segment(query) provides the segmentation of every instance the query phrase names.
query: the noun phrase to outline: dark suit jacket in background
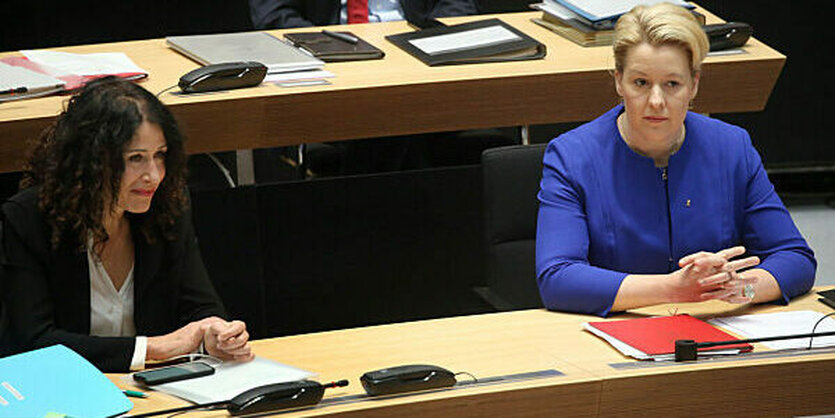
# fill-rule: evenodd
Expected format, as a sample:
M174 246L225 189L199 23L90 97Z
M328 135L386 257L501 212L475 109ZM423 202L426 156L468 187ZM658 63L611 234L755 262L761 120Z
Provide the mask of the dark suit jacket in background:
M90 288L89 269L86 252L74 250L53 250L48 227L37 205L37 189L30 188L9 199L2 207L2 242L0 246L0 276L0 293L8 319L7 341L0 341L13 347L0 347L0 352L19 352L61 343L76 351L105 372L128 372L135 345L135 337L90 337ZM154 336L171 332L193 321L214 315L224 317L224 309L207 275L200 256L189 213L175 223L175 241L160 240L150 245L138 229L138 215L130 219L135 249L134 278L134 318L137 335Z
M341 4L341 0L249 0L251 18L256 29L270 29L315 26L333 25L339 24L339 16ZM479 10L476 0L400 0L402 8L406 14L413 13L417 16L424 16L432 18L442 17L472 15L477 14Z

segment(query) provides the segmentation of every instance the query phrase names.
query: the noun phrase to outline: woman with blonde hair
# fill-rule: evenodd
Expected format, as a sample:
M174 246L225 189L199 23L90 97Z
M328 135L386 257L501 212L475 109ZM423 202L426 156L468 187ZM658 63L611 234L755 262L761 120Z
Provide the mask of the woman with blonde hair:
M710 47L706 35L690 11L664 2L650 7L640 6L619 18L614 37L615 87L623 102L598 118L551 141L545 154L537 232L536 269L541 298L548 309L605 315L617 311L670 302L694 302L717 299L732 303L787 302L813 286L816 264L813 252L802 238L768 178L746 130L688 111L699 89L701 63Z

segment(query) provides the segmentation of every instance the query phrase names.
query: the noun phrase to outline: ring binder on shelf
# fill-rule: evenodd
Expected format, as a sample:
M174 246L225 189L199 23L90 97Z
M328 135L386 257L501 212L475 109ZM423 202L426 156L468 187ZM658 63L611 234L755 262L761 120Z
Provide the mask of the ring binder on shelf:
M386 39L430 66L441 65L512 61L540 59L546 55L546 47L536 40L504 22L494 18L456 25L439 27L386 36Z

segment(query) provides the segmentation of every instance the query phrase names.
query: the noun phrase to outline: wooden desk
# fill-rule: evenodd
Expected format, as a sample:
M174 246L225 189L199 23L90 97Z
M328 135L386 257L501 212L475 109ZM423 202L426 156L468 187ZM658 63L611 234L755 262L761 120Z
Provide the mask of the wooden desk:
M323 416L328 415L374 417L403 416L560 416L731 415L749 416L822 414L835 412L835 354L831 351L787 357L738 357L728 360L703 360L697 363L667 363L660 365L627 359L601 340L581 330L581 323L597 318L537 310L521 311L377 326L279 338L253 342L254 350L258 355L274 359L318 373L321 382L349 378L349 387L327 390L325 400L364 393L358 377L366 371L396 365L415 363L437 364L456 372L467 371L480 378L553 369L562 372L561 376L419 394L390 399L370 400L325 406L285 414L281 416ZM650 314L667 314L672 309L702 317L718 315L768 312L786 309L832 311L811 294L794 301L790 307L764 306L735 310L720 302L695 305L665 306L637 311L614 319ZM152 393L148 399L134 401L136 413L184 405L185 403L163 394ZM225 416L225 411L194 415ZM758 344L753 353L769 351Z
M696 364L670 363L656 367L646 363L627 359L588 333L582 332L576 345L560 345L558 357L573 359L572 364L601 378L598 411L600 416L678 416L682 415L721 416L790 416L835 413L835 352L789 356L764 357L765 353L778 354L761 344L755 344L754 356L700 362ZM826 313L833 312L830 308L817 301L818 297L814 292L793 300L789 306L759 305L750 307L730 305L720 302L700 304L673 304L636 310L631 313L611 320L652 315L668 315L672 313L688 313L702 319L789 310L811 310ZM638 368L620 368L627 363L647 366ZM558 338L552 335L551 344L555 344Z
M540 11L497 15L501 19L546 44L549 52L544 60L509 63L481 64L441 67L428 67L385 40L384 35L411 30L404 22L352 25L351 30L386 52L385 60L326 64L325 69L337 74L327 86L283 88L270 84L254 88L185 97L167 93L161 99L173 109L189 140L188 149L191 153L256 148L315 142L439 131L591 120L615 104L617 99L610 72L614 66L610 47L583 48L531 22ZM753 38L745 48L747 54L706 59L695 110L702 112L737 112L763 110L785 60L784 56ZM21 168L26 139L34 138L62 108L63 96L0 104L0 173ZM56 50L80 53L123 51L151 75L142 86L155 93L175 84L181 75L197 67L196 63L167 48L162 39L60 48ZM484 17L445 18L446 23L456 23ZM705 11L710 23L719 20ZM277 36L290 31L273 31Z

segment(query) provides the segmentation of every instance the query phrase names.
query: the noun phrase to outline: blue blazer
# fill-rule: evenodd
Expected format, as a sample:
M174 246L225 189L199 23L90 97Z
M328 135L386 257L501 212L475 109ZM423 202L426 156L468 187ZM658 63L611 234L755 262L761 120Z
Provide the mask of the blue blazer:
M667 182L662 179L663 170L654 166L653 160L635 153L622 141L615 120L624 107L617 106L598 118L551 141L545 153L536 239L536 272L543 304L549 309L605 315L609 313L622 281L628 274L660 274L676 271L679 258L700 251L712 252L743 244L750 255L760 256L762 267L775 277L781 289L783 302L808 291L814 283L816 263L813 253L799 232L767 177L759 156L745 130L695 113L688 113L685 119L686 137L680 150L671 157L666 168Z
M333 25L340 24L339 17L341 5L341 0L249 0L251 19L256 29L270 29L300 27ZM421 15L433 18L455 16L473 15L479 12L477 0L400 0L404 11L412 11Z

